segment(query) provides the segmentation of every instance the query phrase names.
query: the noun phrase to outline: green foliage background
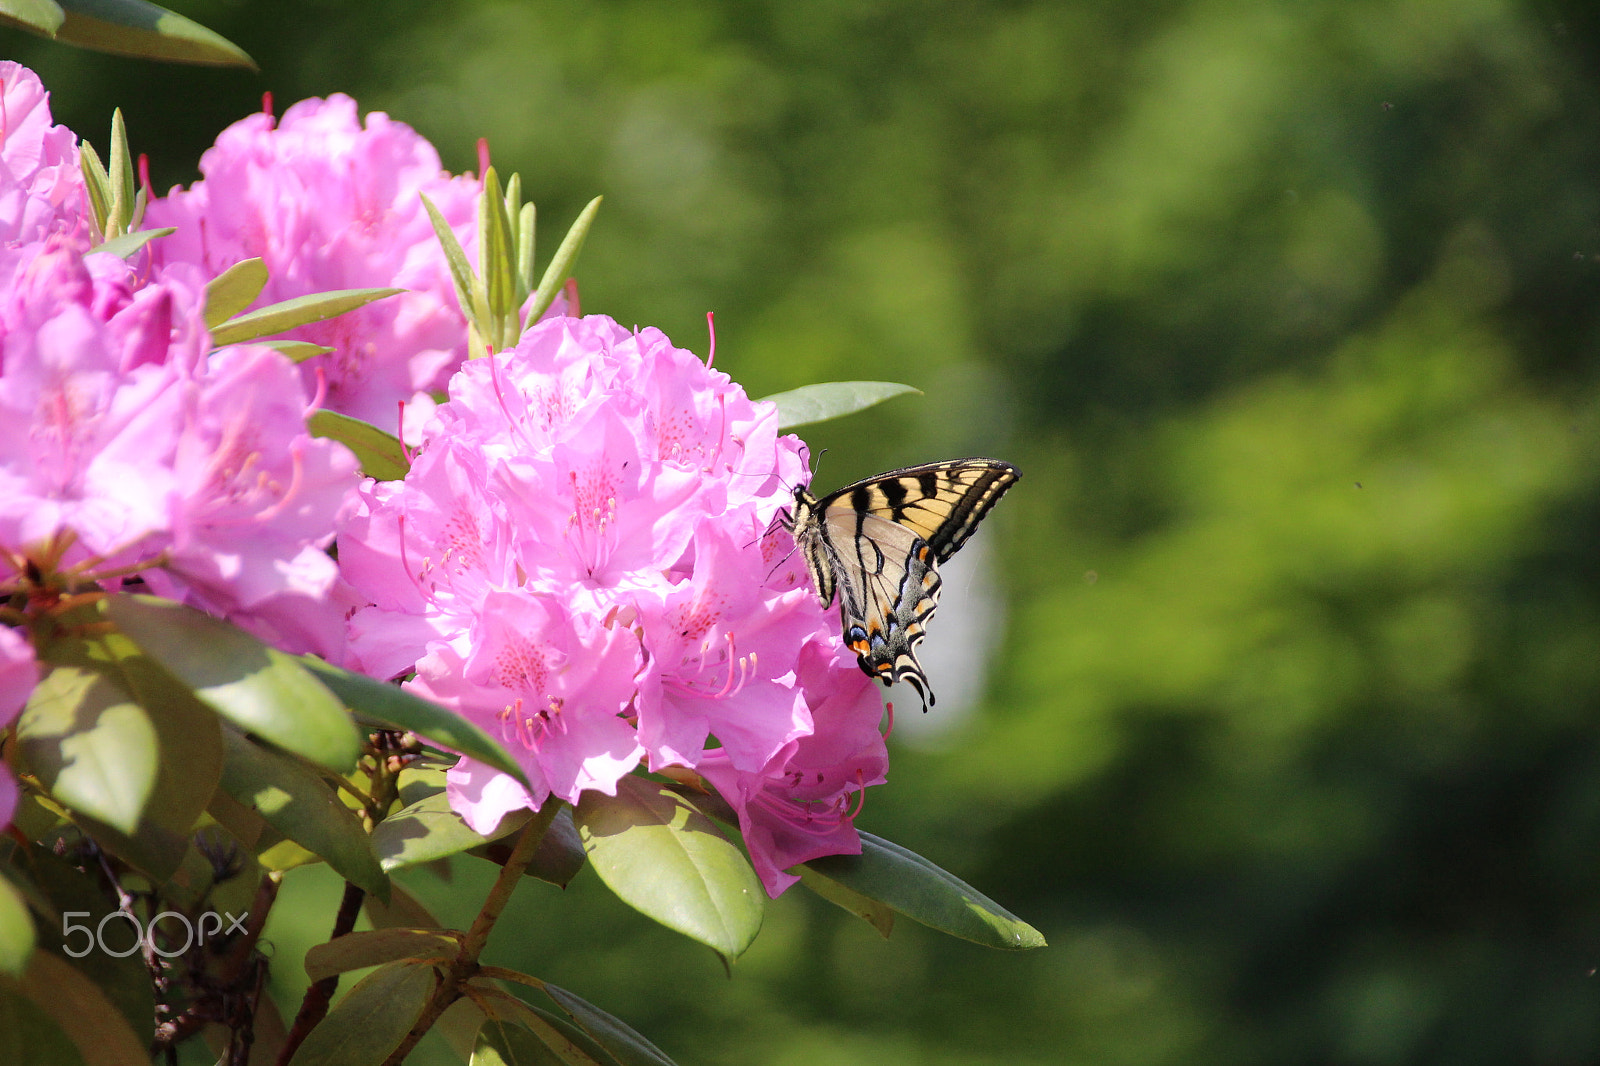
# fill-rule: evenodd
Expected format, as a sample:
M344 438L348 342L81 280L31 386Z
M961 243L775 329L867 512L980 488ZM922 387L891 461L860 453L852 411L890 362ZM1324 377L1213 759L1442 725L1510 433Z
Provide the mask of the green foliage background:
M897 748L890 785L870 795L862 825L931 857L1041 928L1051 948L1003 956L902 923L890 941L799 890L782 899L730 981L710 954L635 917L586 875L564 894L530 880L490 953L607 1006L687 1063L1574 1063L1600 1056L1600 617L1596 295L1600 269L1600 13L1578 0L1166 0L1150 3L848 0L196 2L172 5L244 46L264 74L180 69L77 52L6 32L0 43L46 79L57 118L101 145L117 104L162 186L194 178L194 160L222 127L260 105L342 90L419 128L457 171L473 169L480 134L539 204L548 251L585 200L607 196L579 268L585 308L650 325L703 352L705 311L717 312L718 362L757 395L838 377L908 381L927 392L807 434L828 485L907 462L978 452L1009 458L1027 474L985 533L1005 603L982 705L933 745ZM463 862L449 885L423 873L410 882L443 916L468 921L480 875ZM282 954L332 920L327 903L304 927L281 925ZM325 889L313 874L290 886L308 906Z

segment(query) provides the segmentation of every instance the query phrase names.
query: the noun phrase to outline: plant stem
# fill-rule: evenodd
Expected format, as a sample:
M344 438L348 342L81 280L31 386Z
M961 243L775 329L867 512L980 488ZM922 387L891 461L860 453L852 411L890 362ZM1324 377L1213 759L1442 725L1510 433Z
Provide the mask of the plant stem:
M430 1000L407 1035L384 1062L383 1066L398 1066L432 1025L462 994L462 988L479 970L478 960L491 932L546 832L562 804L552 796L526 825L478 914Z

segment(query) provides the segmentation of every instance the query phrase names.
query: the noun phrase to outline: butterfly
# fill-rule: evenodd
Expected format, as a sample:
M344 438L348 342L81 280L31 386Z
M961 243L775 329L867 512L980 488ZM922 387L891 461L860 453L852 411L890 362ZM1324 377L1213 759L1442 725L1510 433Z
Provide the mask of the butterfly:
M936 608L941 585L937 568L962 546L995 503L1020 478L1020 471L1003 461L985 458L963 458L894 470L850 484L818 500L804 486L795 488L793 510L778 515L778 521L793 534L823 606L829 608L838 592L844 641L857 655L862 671L888 685L906 679L923 699L924 710L935 701L915 651Z

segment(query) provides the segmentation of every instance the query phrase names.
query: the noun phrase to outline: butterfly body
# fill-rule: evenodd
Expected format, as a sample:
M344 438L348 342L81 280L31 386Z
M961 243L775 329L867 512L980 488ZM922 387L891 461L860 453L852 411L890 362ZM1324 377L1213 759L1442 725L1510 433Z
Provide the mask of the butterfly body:
M937 568L962 546L991 507L1021 475L1013 466L995 459L967 458L893 470L852 484L819 499L803 487L795 489L793 510L783 519L807 563L816 592L825 608L839 598L844 640L857 655L862 671L889 684L908 680L928 705L935 701L914 650L936 608L941 584Z

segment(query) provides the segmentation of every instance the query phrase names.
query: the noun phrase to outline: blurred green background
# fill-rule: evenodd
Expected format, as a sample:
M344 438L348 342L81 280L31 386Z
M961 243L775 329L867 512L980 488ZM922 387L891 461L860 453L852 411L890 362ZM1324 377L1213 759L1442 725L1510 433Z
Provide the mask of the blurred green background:
M904 380L926 392L808 432L826 487L894 465L972 453L1004 456L1027 475L948 577L971 601L940 613L947 652L929 666L937 690L974 691L927 716L935 731L897 744L890 784L869 794L861 825L929 856L1041 928L1052 946L1029 954L998 954L901 922L891 941L799 889L782 898L731 980L711 954L634 916L587 874L565 893L528 881L489 958L548 977L624 1017L684 1064L1584 1063L1600 1060L1600 515L1596 359L1600 279L1600 10L1587 1L1375 0L1088 2L773 0L591 2L172 0L252 53L263 74L176 68L83 53L6 32L3 51L42 73L58 120L102 145L116 104L162 187L194 179L199 152L270 89L278 104L341 90L420 129L455 171L474 169L479 135L539 204L546 251L589 196L607 196L579 269L584 309L663 329L703 353L706 310L717 312L718 363L758 395L830 378ZM281 957L326 934L330 886L313 872L292 881L281 918L313 916L277 925ZM421 873L410 884L444 916L466 922L481 894L481 874L462 863L452 884Z

